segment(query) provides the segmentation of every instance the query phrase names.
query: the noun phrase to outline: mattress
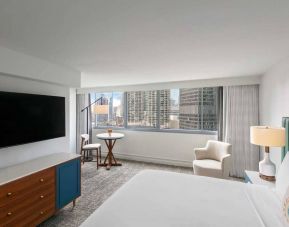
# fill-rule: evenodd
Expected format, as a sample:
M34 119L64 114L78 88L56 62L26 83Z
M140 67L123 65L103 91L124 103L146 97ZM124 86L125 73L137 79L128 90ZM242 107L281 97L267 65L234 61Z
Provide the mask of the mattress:
M282 226L281 217L280 200L273 190L263 186L247 184L240 182L197 176L186 174L149 170L145 170L135 176L128 182L118 190L93 213L81 226L84 227L90 227L94 226L101 227L112 227L116 226L121 227L140 227L145 226L156 227L184 227L188 226L205 227L262 227L266 226L271 227L277 227Z

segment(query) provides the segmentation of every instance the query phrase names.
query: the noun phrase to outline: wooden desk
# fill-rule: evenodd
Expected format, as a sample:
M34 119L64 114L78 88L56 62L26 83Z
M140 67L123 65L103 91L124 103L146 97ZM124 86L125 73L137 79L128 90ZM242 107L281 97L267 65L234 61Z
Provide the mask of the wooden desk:
M112 134L105 133L101 133L103 134L98 134L96 135L98 139L104 140L108 149L108 153L105 159L104 163L99 164L99 166L104 166L108 169L106 170L110 170L111 166L121 166L122 164L118 162L117 161L114 156L112 151L115 144L118 139L122 139L124 136L124 134L118 133L110 133Z

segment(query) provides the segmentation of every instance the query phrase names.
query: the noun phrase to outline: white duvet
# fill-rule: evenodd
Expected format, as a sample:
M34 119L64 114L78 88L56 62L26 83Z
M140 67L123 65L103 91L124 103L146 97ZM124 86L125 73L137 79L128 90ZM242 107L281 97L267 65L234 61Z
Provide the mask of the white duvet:
M272 189L262 186L253 185L237 182L170 172L147 170L138 174L118 190L80 226L85 227L90 227L94 226L99 227L155 227L210 227L277 227L282 226L281 218L280 200Z

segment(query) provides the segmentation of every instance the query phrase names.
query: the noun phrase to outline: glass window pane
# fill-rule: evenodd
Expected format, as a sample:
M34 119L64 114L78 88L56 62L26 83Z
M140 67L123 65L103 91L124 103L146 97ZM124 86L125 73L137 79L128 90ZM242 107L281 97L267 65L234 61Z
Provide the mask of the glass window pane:
M124 127L124 110L123 106L124 102L124 97L123 92L110 92L106 93L92 93L91 96L91 102L93 102L101 97L102 97L102 104L100 100L97 104L94 105L108 105L108 113L106 114L98 114L94 112L94 108L93 107L91 108L92 114L92 123L93 127L102 127L106 126L119 127Z
M134 92L127 92L127 123L129 127L147 127L156 128L157 126L157 91L138 91Z
M217 131L217 102L218 88L214 87L210 87L212 88L203 88L203 103L202 107L203 119L203 130L208 130Z
M201 129L202 121L202 110L201 106L202 104L202 88L192 88L186 89L188 88L184 89L180 89L180 108L179 112L180 126L179 124L180 129L192 129L199 130Z
M179 89L172 89L168 90L162 90L158 93L160 93L160 128L163 129L179 129Z
M171 129L200 130L206 130L217 131L217 113L218 87L213 87L211 88L196 88L172 89L148 91L121 92L91 93L90 95L91 103L103 96L103 104L108 105L108 114L96 114L93 110L92 106L92 123L94 127L125 127L125 119L129 128L148 128ZM123 115L127 112L126 116Z

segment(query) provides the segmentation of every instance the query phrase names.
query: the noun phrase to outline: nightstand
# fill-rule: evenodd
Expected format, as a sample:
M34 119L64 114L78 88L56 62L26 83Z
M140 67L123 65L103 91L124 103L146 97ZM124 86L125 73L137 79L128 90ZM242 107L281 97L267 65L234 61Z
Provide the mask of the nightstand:
M251 171L245 170L245 182L248 183L254 184L267 186L271 188L274 188L275 186L275 180L274 182L270 181L268 181L264 180L259 177L259 172L253 171Z

